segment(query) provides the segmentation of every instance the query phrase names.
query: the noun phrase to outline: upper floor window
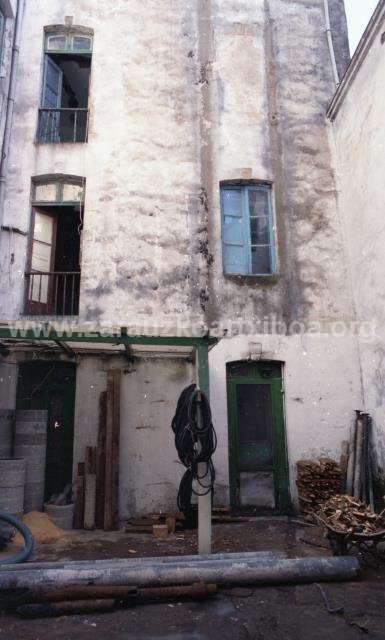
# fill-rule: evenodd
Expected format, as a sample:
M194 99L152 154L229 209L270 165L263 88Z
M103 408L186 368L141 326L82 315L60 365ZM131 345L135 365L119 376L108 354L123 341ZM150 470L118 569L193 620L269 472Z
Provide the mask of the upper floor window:
M88 111L89 91L93 38L91 30L80 27L47 27L45 31L44 64L43 81L37 138L39 142L53 143L64 142L86 142L88 131Z
M276 269L272 208L271 185L266 183L240 185L222 184L221 190L223 265L225 274L232 275L248 275L263 276L275 274Z
M85 185L85 179L77 176L54 175L35 178L32 185L32 212L30 241L25 279L26 283L26 313L30 315L38 315L73 316L78 314L80 286L81 240L83 220Z

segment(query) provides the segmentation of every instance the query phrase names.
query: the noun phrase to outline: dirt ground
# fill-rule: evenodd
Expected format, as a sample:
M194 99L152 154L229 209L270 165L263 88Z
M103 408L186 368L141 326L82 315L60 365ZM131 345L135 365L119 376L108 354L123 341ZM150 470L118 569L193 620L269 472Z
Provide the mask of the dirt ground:
M349 583L323 585L322 590L316 585L287 586L263 588L222 588L216 598L203 602L178 602L143 604L132 606L106 614L69 616L51 619L22 620L8 614L0 616L0 638L31 640L42 640L48 637L58 640L86 639L139 640L265 640L355 640L361 638L385 639L385 565L378 567L371 565L364 568L360 580ZM193 554L197 546L196 534L191 532L177 533L164 541L156 540L150 535L95 532L72 532L64 538L52 544L40 545L31 559L42 561ZM265 550L281 550L288 557L330 555L328 543L320 529L285 519L259 518L240 524L215 525L213 531L213 552Z

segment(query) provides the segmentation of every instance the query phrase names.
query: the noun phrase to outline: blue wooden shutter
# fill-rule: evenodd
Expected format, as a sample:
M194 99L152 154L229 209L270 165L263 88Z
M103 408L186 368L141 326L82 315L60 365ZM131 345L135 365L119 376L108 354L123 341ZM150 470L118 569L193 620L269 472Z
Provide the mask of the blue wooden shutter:
M223 265L225 274L231 274L240 275L249 273L249 249L246 238L247 230L244 218L244 196L242 188L228 188L226 187L221 189L222 227L223 257Z
M47 54L45 57L43 89L42 98L42 107L55 109L56 108L60 108L61 104L62 78L63 74L61 70Z
M61 107L61 100L63 77L63 72L47 54L44 61L44 72L42 96L42 107L53 111L42 111L40 115L39 128L39 132L38 136L40 141L45 142L60 142L60 111L54 111Z

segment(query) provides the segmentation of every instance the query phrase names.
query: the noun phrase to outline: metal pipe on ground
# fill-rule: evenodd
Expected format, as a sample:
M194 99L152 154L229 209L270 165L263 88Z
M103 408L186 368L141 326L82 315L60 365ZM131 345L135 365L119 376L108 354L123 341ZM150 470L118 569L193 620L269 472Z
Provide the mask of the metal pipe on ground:
M191 598L196 599L204 599L216 595L218 586L211 584L197 583L197 584L178 587L168 587L136 589L135 587L113 586L92 586L70 587L49 589L45 588L37 589L18 597L18 603L21 604L20 597L22 598L23 604L28 604L48 602L50 603L59 602L93 600L112 599L123 602L133 603L141 601L151 601L160 599L173 600L187 599Z
M286 557L282 551L258 551L254 552L242 552L226 553L210 555L197 555L175 556L153 557L123 558L104 559L100 560L69 561L64 563L58 562L36 562L38 563L28 562L19 566L11 565L0 565L0 571L25 570L29 571L37 569L43 570L48 569L98 568L125 565L126 567L141 566L149 564L173 564L181 566L193 562L203 562L221 560L237 560L239 559L248 560L264 558L271 558Z
M92 585L127 586L146 587L188 585L198 582L240 585L244 584L265 585L354 580L359 574L359 563L355 557L319 557L315 558L287 559L265 559L197 562L188 563L183 566L154 563L142 566L96 567L92 569L53 569L25 571L0 571L0 589L32 589L39 587L86 585L92 581Z

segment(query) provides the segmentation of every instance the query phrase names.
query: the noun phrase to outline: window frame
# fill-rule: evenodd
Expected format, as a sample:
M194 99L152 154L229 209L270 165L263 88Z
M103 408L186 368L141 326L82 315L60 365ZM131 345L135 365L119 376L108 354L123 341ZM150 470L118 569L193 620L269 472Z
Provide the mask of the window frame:
M46 27L44 30L44 53L49 55L51 54L55 55L56 54L64 55L66 54L92 57L93 49L94 34L91 30L87 30L74 26L70 28L64 26L61 28L52 28ZM73 44L76 37L88 39L90 44L89 49L79 50L74 48ZM62 49L49 48L49 44L50 38L59 38L64 36L65 40L65 47Z
M273 202L273 183L265 181L256 182L223 181L220 186L221 228L222 260L223 268L223 272L225 276L253 278L274 278L277 274L277 258L276 241L275 224ZM261 191L267 194L268 212L268 224L269 244L259 246L269 246L270 262L270 272L266 273L252 272L252 248L259 245L252 244L251 237L251 218L256 216L250 216L249 191ZM236 243L230 243L226 241L224 236L225 224L225 217L230 215L225 213L224 198L224 193L231 190L241 192L242 216L233 216L242 220L242 226L243 240L242 244ZM245 260L245 264L248 270L241 273L237 272L228 271L226 267L225 248L230 245L243 247Z

